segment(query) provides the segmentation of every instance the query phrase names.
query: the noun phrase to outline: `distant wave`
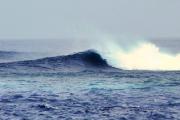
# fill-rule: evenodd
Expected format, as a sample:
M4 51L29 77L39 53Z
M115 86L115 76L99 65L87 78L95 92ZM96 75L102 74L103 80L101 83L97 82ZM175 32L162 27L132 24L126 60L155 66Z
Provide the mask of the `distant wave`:
M20 54L20 53L12 51L0 51L0 62L4 62L13 60L14 58Z
M24 52L10 51L6 51L0 50L0 63L16 62L18 61L33 60L40 58L42 58L48 56L48 55L44 53L40 53L36 52L38 53L32 52Z

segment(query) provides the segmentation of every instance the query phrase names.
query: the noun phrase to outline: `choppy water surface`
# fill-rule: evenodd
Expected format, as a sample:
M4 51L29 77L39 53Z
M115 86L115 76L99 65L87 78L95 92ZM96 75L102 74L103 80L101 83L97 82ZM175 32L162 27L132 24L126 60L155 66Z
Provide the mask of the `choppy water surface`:
M102 120L167 120L180 120L180 72L154 72L132 71L123 71L121 72L101 73L88 72L72 73L64 74L66 73L51 74L53 73L45 74L8 74L0 75L0 119L5 120L45 120L43 119L52 120L59 120L63 119L70 120Z

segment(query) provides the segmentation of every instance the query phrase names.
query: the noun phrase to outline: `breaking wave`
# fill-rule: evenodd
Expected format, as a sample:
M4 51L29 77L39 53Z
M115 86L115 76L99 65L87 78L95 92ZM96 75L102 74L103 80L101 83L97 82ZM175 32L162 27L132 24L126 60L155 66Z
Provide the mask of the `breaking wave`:
M86 49L95 49L95 51L86 51L72 54L64 56L51 57L39 59L32 60L32 59L27 60L21 59L23 60L16 59L19 57L14 57L17 61L10 63L4 63L0 64L0 69L9 68L7 69L13 68L11 69L15 70L14 68L22 70L27 70L27 68L25 67L36 69L38 68L45 69L58 70L56 71L63 70L66 68L69 70L71 68L75 69L76 68L81 68L85 69L92 68L97 67L95 68L108 67L113 67L128 70L161 70L165 71L174 70L180 70L180 53L178 54L171 54L167 52L162 51L159 47L152 43L148 41L141 40L141 41L125 39L126 40L114 41L117 40L106 36L105 39L97 38L99 39L95 42L96 41L91 41L93 47L86 47ZM7 53L1 52L1 59L8 58L9 61L9 56L12 56L11 53Z
M104 57L107 59L108 63L115 67L116 67L128 70L180 70L180 53L175 55L161 51L159 47L154 44L150 42L142 42L137 44L136 47L132 47L131 49L123 49L123 47L118 46L118 44L111 42L105 45L106 47L102 49L99 49Z

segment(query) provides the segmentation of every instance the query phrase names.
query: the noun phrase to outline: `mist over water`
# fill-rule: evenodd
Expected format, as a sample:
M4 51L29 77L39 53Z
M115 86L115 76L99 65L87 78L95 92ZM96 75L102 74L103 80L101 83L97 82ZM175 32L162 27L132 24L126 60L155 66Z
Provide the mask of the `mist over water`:
M116 67L129 70L180 70L180 62L179 64L180 58L180 54L176 54L176 55L171 54L160 51L160 50L155 44L146 42L145 43L141 43L135 47L129 50L125 50L120 47L113 45L110 47L108 47L108 53L104 53L106 54L104 55L108 62L115 67Z
M150 41L142 39L138 39L130 40L130 38L127 38L119 40L113 39L115 38L106 37L103 42L101 40L101 44L97 45L96 49L98 50L105 59L107 59L108 63L113 66L119 68L129 70L180 70L180 53L174 53L174 54L166 50L167 51L164 51L158 46ZM127 42L130 41L132 42Z

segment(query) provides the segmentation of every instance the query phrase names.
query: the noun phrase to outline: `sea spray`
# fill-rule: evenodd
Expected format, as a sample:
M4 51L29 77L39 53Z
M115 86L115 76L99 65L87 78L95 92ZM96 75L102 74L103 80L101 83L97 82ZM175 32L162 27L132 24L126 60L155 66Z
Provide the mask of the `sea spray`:
M145 40L135 40L135 42L127 44L122 43L124 44L122 46L121 41L124 41L122 40L114 40L113 38L107 37L108 38L103 38L103 43L101 40L101 43L97 45L97 49L108 62L110 64L115 67L124 69L129 70L180 70L180 53L176 54L172 54L165 52L161 51L161 49L157 46L149 41Z

